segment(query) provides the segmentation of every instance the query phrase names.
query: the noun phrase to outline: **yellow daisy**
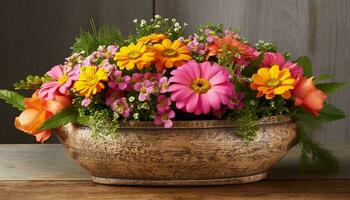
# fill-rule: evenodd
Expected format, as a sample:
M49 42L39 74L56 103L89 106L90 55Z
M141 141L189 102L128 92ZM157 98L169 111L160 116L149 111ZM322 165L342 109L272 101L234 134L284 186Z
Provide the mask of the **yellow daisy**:
M287 68L280 70L278 65L274 65L270 68L260 68L252 77L253 82L251 84L251 88L258 91L257 96L258 97L265 95L266 99L270 99L274 98L275 95L280 95L285 99L289 99L291 96L291 92L290 90L294 89L294 86L295 80L291 75L290 71Z
M119 52L118 51L113 59L117 61L117 65L122 71L125 67L128 71L134 69L136 64L137 69L141 70L144 68L148 68L151 64L151 63L154 59L154 53L149 51L148 52L148 48L144 43L140 42L139 41L136 45L132 42L129 46L125 46L121 48Z
M152 48L156 54L155 56L156 58L156 67L159 71L165 68L170 68L174 66L178 66L183 65L184 61L188 61L192 59L191 55L191 51L188 49L186 45L182 44L179 40L174 40L176 41L172 42L168 39L164 39L161 44L154 44Z
M108 71L102 68L98 68L95 66L82 66L80 70L79 79L75 82L74 87L74 88L81 96L85 96L85 98L89 98L99 92L105 88L104 84L101 82L109 80L108 79Z
M143 42L145 44L152 43L156 43L161 41L168 38L167 37L165 34L158 34L154 33L152 34L151 34L147 36L145 36L143 37L138 40L139 42Z

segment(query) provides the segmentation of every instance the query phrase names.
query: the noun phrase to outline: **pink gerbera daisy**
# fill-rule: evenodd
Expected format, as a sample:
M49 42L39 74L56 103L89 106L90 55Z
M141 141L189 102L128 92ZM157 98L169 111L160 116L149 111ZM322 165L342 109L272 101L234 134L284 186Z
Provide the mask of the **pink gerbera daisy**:
M191 61L170 72L173 76L168 80L171 84L168 90L171 94L171 100L175 102L178 109L182 109L189 113L193 113L197 115L202 114L208 114L211 109L216 110L220 109L221 104L226 105L230 104L230 98L234 92L233 84L230 82L228 74L225 68L217 64L212 65L208 62L198 63L194 61Z
M299 75L300 77L303 75L303 71L301 67L296 63L293 63L289 61L286 61L283 55L284 54L282 54L278 52L276 53L268 52L264 54L264 58L262 62L261 63L261 67L270 68L274 65L278 65L281 70L285 68L289 69L289 70L294 78L297 78Z
M40 98L51 100L53 99L55 94L58 92L64 95L66 95L68 91L72 85L74 80L77 80L78 76L76 70L74 70L69 67L67 67L63 65L57 65L52 68L47 74L52 80L43 84L42 85L38 93Z

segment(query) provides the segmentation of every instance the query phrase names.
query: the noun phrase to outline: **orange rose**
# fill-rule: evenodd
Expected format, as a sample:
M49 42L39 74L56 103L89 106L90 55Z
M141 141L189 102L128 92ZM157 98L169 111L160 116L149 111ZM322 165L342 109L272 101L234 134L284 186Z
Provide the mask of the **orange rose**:
M302 106L307 110L313 114L314 116L318 116L320 111L323 109L323 104L326 98L327 98L326 94L322 91L317 89L314 84L313 79L313 77L309 78L303 77L297 77L297 82L293 91L293 95L295 96L295 105L298 106Z
M71 105L71 99L66 96L56 95L53 100L45 100L38 97L38 92L36 91L31 98L25 98L23 102L26 108L20 115L21 116L15 118L15 127L20 130L36 137L36 142L43 142L47 140L51 135L51 130L36 131L44 122L55 114L62 110L62 109Z

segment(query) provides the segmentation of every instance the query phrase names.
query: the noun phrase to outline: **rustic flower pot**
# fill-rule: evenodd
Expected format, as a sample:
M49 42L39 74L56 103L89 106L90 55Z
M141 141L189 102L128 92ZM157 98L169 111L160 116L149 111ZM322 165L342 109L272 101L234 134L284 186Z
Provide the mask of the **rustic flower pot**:
M121 125L118 137L100 138L91 138L91 128L75 125L70 123L58 129L57 134L65 149L78 164L90 172L94 182L103 184L120 185L157 185L161 186L188 185L215 185L238 184L258 181L266 177L268 170L277 162L282 159L293 145L297 136L295 123L287 116L275 116L262 119L258 121L259 129L255 140L247 144L235 134L236 126L231 122L223 120L183 121L176 121L171 129L156 126L151 122L142 122Z

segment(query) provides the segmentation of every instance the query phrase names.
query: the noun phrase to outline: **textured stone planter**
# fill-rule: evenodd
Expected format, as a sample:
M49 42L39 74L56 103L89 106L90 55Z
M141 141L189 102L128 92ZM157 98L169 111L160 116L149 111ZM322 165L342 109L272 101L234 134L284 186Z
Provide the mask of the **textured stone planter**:
M232 123L222 120L188 121L176 121L173 128L167 129L153 125L153 122L141 122L134 124L125 124L119 130L121 136L114 138L91 138L91 130L87 127L68 124L57 130L57 135L67 151L78 164L89 171L93 177L92 180L97 183L121 185L217 185L246 183L258 181L266 177L268 170L282 158L293 145L297 136L295 123L285 116L276 116L258 120L259 130L255 140L247 144L235 135L235 127Z

